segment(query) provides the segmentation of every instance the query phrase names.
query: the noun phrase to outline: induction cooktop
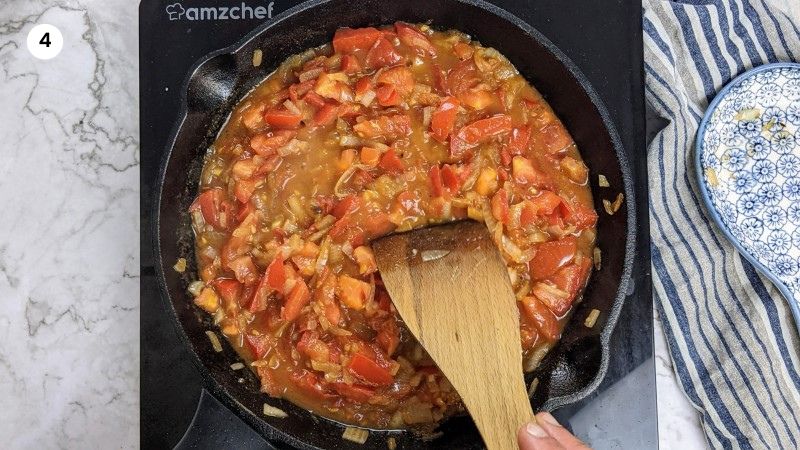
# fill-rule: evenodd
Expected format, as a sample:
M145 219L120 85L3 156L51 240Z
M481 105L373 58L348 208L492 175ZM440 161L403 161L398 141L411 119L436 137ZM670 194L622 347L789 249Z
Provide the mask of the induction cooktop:
M204 389L202 379L172 324L159 293L155 272L150 213L155 197L156 175L179 110L179 92L191 66L207 53L233 44L250 31L285 10L301 2L289 0L141 0L139 11L141 186L141 448L287 448L279 443L266 441ZM606 377L595 392L582 401L555 411L554 416L595 449L627 448L656 449L658 444L649 252L644 101L642 61L641 5L638 0L599 2L592 0L573 0L567 7L562 0L498 0L490 2L510 11L540 31L574 61L591 82L610 112L635 172L638 216L637 264L627 298L610 343L610 362Z

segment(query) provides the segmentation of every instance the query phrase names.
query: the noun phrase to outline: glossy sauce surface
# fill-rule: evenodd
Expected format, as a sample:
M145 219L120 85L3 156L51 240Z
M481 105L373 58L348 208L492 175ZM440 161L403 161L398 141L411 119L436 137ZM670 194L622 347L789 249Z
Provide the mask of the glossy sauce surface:
M518 301L525 370L531 370L557 339L591 272L596 219L587 182L588 172L572 139L540 94L496 50L483 47L459 32L437 32L425 25L397 24L383 28L339 29L332 43L291 58L240 102L207 155L198 197L190 209L196 236L196 253L201 280L191 286L196 305L213 315L221 330L258 374L264 393L285 398L325 416L361 426L395 428L434 422L463 408L456 393L422 349L406 331L382 285L369 242L388 233L466 218L486 223L504 257Z

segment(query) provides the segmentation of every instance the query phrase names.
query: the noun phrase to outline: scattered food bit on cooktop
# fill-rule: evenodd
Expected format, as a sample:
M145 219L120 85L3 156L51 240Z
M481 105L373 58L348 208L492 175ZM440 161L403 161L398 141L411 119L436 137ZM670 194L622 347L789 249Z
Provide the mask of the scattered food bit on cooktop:
M338 29L332 43L290 58L238 104L206 157L197 198L190 209L196 236L196 255L201 281L190 286L197 305L212 315L218 327L261 379L262 391L345 423L380 428L430 424L463 409L457 394L399 319L379 275L369 241L383 235L465 218L486 223L503 255L518 299L525 369L531 371L557 340L592 270L596 217L588 184L588 171L572 139L544 99L501 54L456 31L438 32L425 25L398 23L385 28Z

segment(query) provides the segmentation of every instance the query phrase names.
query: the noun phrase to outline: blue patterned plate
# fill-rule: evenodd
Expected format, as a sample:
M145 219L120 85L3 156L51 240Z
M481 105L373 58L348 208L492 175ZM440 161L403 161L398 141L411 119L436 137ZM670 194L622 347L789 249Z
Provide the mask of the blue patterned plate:
M789 303L794 315L796 325L800 328L800 188L800 63L776 63L755 68L739 76L721 90L710 105L700 125L696 141L696 167L702 196L712 217L727 237L748 260L777 286Z

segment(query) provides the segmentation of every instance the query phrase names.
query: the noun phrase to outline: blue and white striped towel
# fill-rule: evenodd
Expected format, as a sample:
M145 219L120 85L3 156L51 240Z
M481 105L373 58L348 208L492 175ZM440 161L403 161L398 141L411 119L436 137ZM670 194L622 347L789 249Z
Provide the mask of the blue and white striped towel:
M710 221L702 207L692 162L695 135L706 107L719 89L748 68L771 62L800 60L800 16L790 20L790 11L798 9L800 0L726 0L686 1L644 0L644 39L646 98L652 109L670 122L656 137L648 151L653 277L656 300L666 331L668 342L681 387L701 415L708 442L715 448L739 448L800 449L800 341L787 304L776 289L744 260Z

